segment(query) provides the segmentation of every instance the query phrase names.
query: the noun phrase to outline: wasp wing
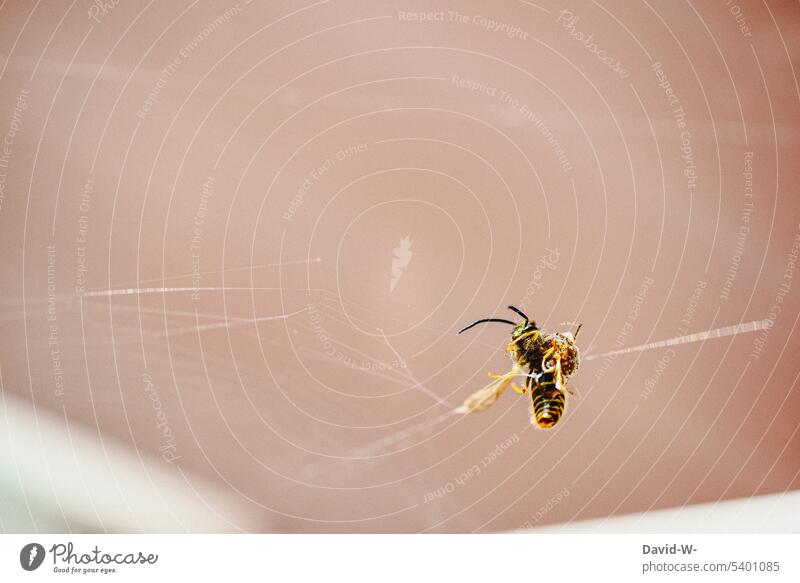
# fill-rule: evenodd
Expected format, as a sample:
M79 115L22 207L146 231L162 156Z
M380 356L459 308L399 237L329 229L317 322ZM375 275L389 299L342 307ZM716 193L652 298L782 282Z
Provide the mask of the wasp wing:
M494 404L511 383L514 378L522 373L524 369L516 362L508 373L499 376L486 386L469 396L458 410L464 413L474 413L484 411Z

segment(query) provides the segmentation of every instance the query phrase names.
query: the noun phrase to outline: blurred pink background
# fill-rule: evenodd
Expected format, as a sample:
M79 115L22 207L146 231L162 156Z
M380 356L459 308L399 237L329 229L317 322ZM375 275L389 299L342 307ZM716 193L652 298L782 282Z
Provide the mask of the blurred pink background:
M304 532L463 532L513 529L793 490L800 485L796 258L800 244L797 174L800 92L794 67L800 50L800 8L795 2L691 2L336 2L7 3L0 8L0 173L0 238L3 264L0 357L3 394L58 424L128 452L136 468L157 467L189 487L201 483L222 494L235 510L228 524L213 529ZM578 393L556 430L545 432L529 427L528 399L509 392L489 412L467 417L448 413L488 378L510 366L503 352L511 328L493 323L456 337L459 328L480 317L510 317L506 304L519 305L546 330L570 329L581 321L582 367L572 381ZM608 351L768 318L774 325L763 330L603 359ZM56 529L101 528L64 514ZM198 493L197 507L217 504Z

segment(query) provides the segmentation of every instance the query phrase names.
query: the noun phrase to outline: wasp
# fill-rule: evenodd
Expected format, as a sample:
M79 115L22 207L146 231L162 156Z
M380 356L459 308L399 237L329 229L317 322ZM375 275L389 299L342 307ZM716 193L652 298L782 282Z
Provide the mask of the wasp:
M503 318L486 318L475 321L458 332L460 334L479 324L493 322L508 324L514 327L506 350L514 364L507 374L489 376L495 380L486 387L475 392L465 401L460 410L465 413L482 412L492 405L510 385L520 394L530 394L532 399L532 409L531 422L544 430L554 427L562 417L566 409L567 395L570 391L567 386L567 379L576 372L579 364L579 351L575 342L582 325L577 326L575 333L567 332L544 334L526 314L514 306L507 307L523 319L520 324ZM514 381L517 377L526 377L524 388L517 387Z

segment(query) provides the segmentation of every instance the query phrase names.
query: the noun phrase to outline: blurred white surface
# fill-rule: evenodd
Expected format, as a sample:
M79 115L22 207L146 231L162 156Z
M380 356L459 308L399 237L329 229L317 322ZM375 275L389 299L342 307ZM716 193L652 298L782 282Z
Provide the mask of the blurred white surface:
M82 428L41 408L36 410L28 403L24 403L3 391L0 405L0 532L182 532L186 531L239 532L248 522L247 517L221 493L178 469L167 469L146 454L141 455L106 438L91 435Z
M659 533L663 534L678 533L800 533L800 493L791 491L781 493L666 509L593 520L571 522L567 524L555 524L544 527L530 529L530 532L565 533Z

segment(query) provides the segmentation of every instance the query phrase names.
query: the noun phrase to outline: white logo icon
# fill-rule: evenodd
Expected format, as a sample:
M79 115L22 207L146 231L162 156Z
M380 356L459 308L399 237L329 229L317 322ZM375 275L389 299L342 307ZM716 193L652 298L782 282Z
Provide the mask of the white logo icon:
M390 293L393 291L402 276L412 257L411 247L412 243L410 236L405 236L394 249L393 252L390 287Z

